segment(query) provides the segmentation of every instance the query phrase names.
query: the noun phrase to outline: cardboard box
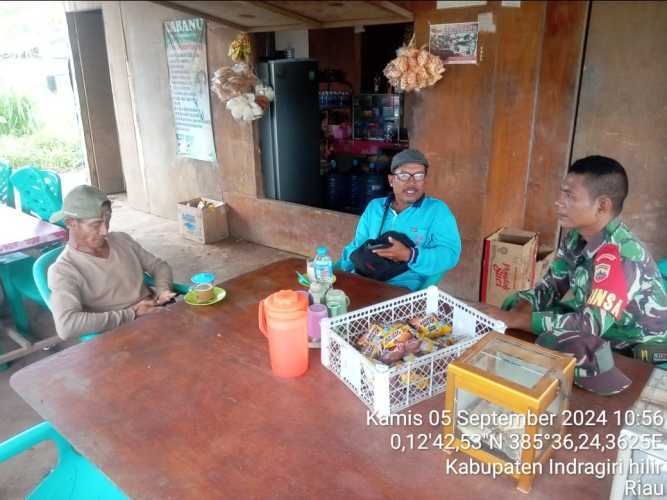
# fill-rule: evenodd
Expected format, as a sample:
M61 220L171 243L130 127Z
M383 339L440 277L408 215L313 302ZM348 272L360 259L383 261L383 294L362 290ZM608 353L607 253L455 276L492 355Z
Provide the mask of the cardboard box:
M177 216L179 224L179 233L186 238L202 243L210 243L218 241L228 237L229 233L226 212L226 208L224 202L205 198L195 198L190 200L179 202L177 208ZM205 203L204 207L200 208L201 203Z
M480 300L484 303L500 306L508 295L516 291L531 288L534 281L538 241L537 233L514 228L502 228L485 240Z

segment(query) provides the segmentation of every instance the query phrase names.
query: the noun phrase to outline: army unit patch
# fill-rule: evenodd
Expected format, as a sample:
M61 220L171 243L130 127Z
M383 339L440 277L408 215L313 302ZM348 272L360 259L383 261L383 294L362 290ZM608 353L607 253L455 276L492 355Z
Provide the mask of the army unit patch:
M594 282L599 283L605 280L609 275L611 267L609 264L604 263L600 263L595 267L594 276Z
M594 259L593 268L593 284L590 295L587 301L588 305L600 308L613 316L618 321L627 304L627 287L623 267L618 248L615 244L606 244L600 248Z

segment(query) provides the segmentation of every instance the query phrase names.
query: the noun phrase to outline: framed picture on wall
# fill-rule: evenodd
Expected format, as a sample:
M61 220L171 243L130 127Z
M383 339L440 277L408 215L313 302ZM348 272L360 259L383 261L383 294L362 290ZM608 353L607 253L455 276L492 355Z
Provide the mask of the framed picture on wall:
M479 29L478 22L461 23L435 24L430 25L429 36L429 51L433 54L440 56L445 64L477 64L478 33Z

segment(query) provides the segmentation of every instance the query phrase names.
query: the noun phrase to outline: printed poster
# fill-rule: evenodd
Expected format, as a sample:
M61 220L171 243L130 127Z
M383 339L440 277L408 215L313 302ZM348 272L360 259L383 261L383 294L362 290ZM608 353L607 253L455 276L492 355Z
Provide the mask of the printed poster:
M431 53L440 56L445 64L477 64L477 53L479 22L467 22L465 23L457 23L430 25L429 42L429 49Z
M173 112L176 131L176 155L206 161L216 161L216 156L211 121L211 114L206 53L206 25L203 18L173 20L164 22L164 32Z

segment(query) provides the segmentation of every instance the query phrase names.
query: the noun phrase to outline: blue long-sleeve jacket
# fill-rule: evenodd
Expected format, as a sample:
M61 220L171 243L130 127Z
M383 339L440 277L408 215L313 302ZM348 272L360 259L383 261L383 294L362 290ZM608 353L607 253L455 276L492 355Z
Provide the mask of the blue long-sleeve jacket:
M461 242L455 217L445 203L435 198L425 196L398 214L391 206L393 196L372 200L360 218L354 240L346 246L342 253L340 264L343 271L355 271L349 255L367 240L377 238L379 234L389 231L397 231L405 234L415 242L416 246L413 258L408 264L409 270L389 280L389 284L405 287L417 291L428 277L448 271L458 264L461 251ZM389 205L383 225L380 227L386 205Z

